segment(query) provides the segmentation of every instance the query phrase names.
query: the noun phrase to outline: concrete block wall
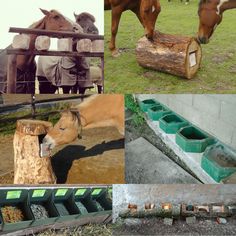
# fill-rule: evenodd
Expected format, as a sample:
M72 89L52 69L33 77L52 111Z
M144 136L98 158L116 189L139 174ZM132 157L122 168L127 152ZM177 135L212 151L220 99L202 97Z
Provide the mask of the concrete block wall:
M160 95L146 95L144 96L156 98L160 102L164 104L172 110L203 130L216 137L224 143L230 146L236 150L236 95L224 95L206 94L202 95L188 94L177 94L173 95L162 94Z

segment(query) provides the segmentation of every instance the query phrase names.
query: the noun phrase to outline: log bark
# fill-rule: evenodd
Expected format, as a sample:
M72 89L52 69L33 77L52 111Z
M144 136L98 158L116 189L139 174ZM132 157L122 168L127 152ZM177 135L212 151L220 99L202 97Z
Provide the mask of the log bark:
M168 73L189 79L193 78L199 69L202 55L201 48L197 41L192 37L164 34L159 32L155 32L153 41L149 41L146 37L143 37L138 41L136 49L136 57L138 62L140 66L153 69L159 71Z
M104 52L104 40L94 40L92 43L92 52Z
M45 135L52 125L50 122L41 121L35 120L17 120L16 130L14 136L13 144L14 148L14 184L52 184L56 183L56 178L52 168L50 156L46 157L40 157L40 150L39 135Z
M12 46L15 49L27 49L25 50L29 49L30 43L30 37L29 35L21 34L19 35L15 35L13 39Z
M57 47L58 51L72 51L72 47L73 43L72 44L72 39L68 38L61 38L63 39L58 39L57 43Z
M92 43L90 39L82 39L78 41L77 44L77 48L76 48L78 52L91 52L92 48Z
M42 50L45 51L49 50L50 46L50 38L47 36L38 36L36 39L35 44L35 48L40 51Z

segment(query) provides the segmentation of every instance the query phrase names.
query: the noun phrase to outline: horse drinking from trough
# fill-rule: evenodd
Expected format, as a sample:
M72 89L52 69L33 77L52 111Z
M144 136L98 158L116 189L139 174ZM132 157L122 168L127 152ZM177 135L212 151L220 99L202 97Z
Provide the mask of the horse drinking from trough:
M72 89L73 93L77 93L78 88L80 94L84 94L87 87L88 88L93 88L93 85L91 81L93 72L101 74L101 69L99 68L89 66L89 62L86 58L82 57L61 57L49 56L45 57L40 55L38 62L36 74L39 82L39 90L42 95L42 93L46 94L55 93L59 86L63 89L63 93L69 93ZM99 33L97 28L95 25L95 20L94 16L86 12L84 12L78 15L74 13L77 25L81 26L81 29L77 31L78 33L95 34ZM101 90L102 84L97 81L96 80L98 88L98 92L101 93L102 89ZM73 51L76 51L76 46L77 40L73 40Z
M16 93L34 93L35 87L34 88L35 80L35 75L36 67L34 57L35 59L35 55L25 56L27 55L17 55L16 60L17 74L17 78ZM40 29L60 31L72 31L77 28L77 25L68 19L56 10L47 11L47 10L40 9L44 15L42 19L35 23L28 28L35 29ZM6 86L4 86L4 81L6 84L7 78L7 59L6 50L1 53L0 67L3 69L1 69L0 80L1 84L0 88L0 92L4 93L6 90ZM30 37L30 43L29 50L35 50L35 41L38 35L32 35ZM8 48L12 47L10 45Z
M105 10L111 10L112 12L112 18L111 35L111 39L109 47L111 51L113 56L118 56L119 54L117 49L116 48L116 44L115 42L119 24L122 13L123 12L127 10L130 10L135 13L138 18L140 22L143 26L145 30L145 34L148 39L152 40L153 38L154 31L157 18L161 10L161 8L159 0L105 0L104 2L104 6Z
M49 147L49 149L53 149L56 146L60 145L67 144L75 140L81 132L81 128L86 129L91 128L112 126L116 127L119 132L124 135L124 95L108 95L104 94L102 95L95 95L91 96L76 107L70 110L62 112L60 120L56 123L54 127L50 130L44 138L43 143Z
M224 11L230 9L236 8L236 0L201 0L199 4L198 14L199 16L199 24L198 37L198 41L203 44L205 44L209 42L209 40L217 26L221 23L223 16Z

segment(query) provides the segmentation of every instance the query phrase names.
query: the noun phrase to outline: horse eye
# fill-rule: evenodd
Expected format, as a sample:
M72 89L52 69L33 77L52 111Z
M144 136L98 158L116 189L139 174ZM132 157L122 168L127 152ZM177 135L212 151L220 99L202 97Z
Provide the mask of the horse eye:
M59 15L55 15L53 18L56 20L57 20L61 17Z
M66 129L61 127L59 129L63 131Z

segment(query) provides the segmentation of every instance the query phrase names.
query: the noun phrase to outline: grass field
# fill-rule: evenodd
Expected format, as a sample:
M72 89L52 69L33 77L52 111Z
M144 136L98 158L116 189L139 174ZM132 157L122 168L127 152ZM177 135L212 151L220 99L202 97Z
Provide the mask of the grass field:
M203 56L201 66L196 76L191 80L181 78L163 73L142 68L137 64L135 56L135 46L137 41L144 33L143 29L135 15L129 11L125 12L122 16L117 37L117 47L126 49L122 51L120 58L112 58L108 48L108 44L110 39L111 11L105 11L105 92L108 93L236 93L236 30L235 26L236 18L236 9L225 11L222 23L218 26L209 44L202 46ZM195 36L198 29L198 17L197 13L198 7L198 0L191 0L190 4L186 5L179 0L173 0L169 4L167 0L161 0L162 10L157 21L156 28L164 33L177 34L191 36Z

